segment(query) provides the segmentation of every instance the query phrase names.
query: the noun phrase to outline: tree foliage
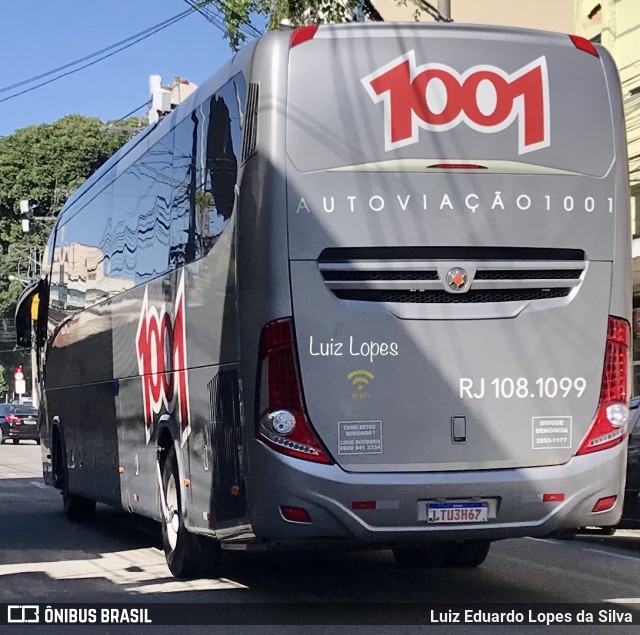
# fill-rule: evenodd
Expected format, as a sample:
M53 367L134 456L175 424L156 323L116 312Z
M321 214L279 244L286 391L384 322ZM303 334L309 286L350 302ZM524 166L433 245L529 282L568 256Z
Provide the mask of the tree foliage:
M248 38L245 34L247 26L252 24L252 15L259 15L266 18L269 29L276 29L283 19L289 20L293 26L299 25L321 23L337 23L353 21L358 18L367 17L376 20L381 18L371 0L226 0L217 4L227 28L226 36L233 50L237 50Z
M16 302L26 280L36 273L31 258L39 253L49 234L53 219L71 193L131 136L120 125L117 132L113 132L97 118L70 115L50 124L36 125L20 129L11 135L0 138L0 399L13 383L12 370L15 365L22 364L28 376L28 351L14 350L13 320ZM35 218L27 235L22 232L19 202L25 198L34 206ZM9 281L9 275L22 279Z
M195 7L205 10L207 5L212 4L222 15L226 29L225 35L232 49L236 50L250 37L255 34L253 20L257 16L265 21L270 30L277 29L282 21L286 19L293 27L310 24L339 23L368 20L373 21L383 21L383 17L379 12L373 0L184 0ZM448 16L444 16L438 11L436 2L428 0L395 0L396 4L407 7L411 10L413 19L420 20L427 16L436 21L451 21Z

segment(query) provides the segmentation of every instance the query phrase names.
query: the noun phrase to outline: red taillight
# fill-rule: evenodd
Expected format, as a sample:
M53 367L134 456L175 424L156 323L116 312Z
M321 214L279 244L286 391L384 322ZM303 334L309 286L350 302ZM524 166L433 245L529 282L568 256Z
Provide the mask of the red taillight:
M291 317L268 323L263 329L260 347L260 362L258 370L257 419L257 437L278 452L297 458L328 464L334 462L317 437L307 417L296 358L293 324Z
M5 418L6 422L7 422L12 425L19 425L23 422L22 421L19 416L11 415L7 415Z
M465 170L484 170L488 168L482 165L476 164L450 163L440 163L438 164L429 165L427 169L442 169Z
M597 501L592 510L592 513L597 513L601 512L608 511L614 507L617 500L617 496L610 496L608 497L602 498Z
M352 501L352 510L372 510L376 509L376 501Z
M619 318L609 317L605 355L600 397L598 406L594 420L576 455L581 455L610 448L622 442L626 435L626 421L624 416L628 411L629 383L629 362L630 328L628 322Z
M291 35L290 46L292 48L297 45L301 44L312 39L315 35L318 29L318 25L311 25L307 26L300 27L294 30Z
M597 50L592 42L580 36L574 35L569 35L570 38L575 47L580 50L590 54L596 57L600 57Z
M544 494L543 495L543 502L562 502L566 499L564 493L546 493Z
M281 506L280 509L282 515L284 519L291 522L304 523L310 523L311 521L310 517L308 513L304 508L289 506Z

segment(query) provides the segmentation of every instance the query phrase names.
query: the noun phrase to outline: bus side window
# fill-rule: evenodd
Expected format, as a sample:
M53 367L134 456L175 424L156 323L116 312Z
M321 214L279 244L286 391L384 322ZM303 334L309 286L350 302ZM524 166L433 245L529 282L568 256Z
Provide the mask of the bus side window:
M209 252L226 226L232 214L235 202L235 188L238 172L238 155L241 145L241 109L244 102L246 91L244 79L240 75L230 81L215 94L210 101L206 145L206 187L211 199L211 204L205 214L201 215L199 228L202 238L203 256Z

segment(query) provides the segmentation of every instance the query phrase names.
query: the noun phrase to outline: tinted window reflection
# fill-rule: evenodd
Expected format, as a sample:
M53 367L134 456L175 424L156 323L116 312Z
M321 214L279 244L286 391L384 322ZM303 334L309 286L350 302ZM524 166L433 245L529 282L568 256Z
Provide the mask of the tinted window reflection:
M227 225L233 211L242 133L242 111L246 95L246 85L242 76L237 76L182 121L97 196L58 226L53 254L49 245L48 259L51 263L51 306L62 311L75 311L118 294L204 256L210 251Z
M172 200L177 185L173 177L172 162L174 131L162 139L134 165L133 171L139 179L139 189L137 205L138 222L136 237L136 257L135 284L141 284L166 272L169 268L170 213Z
M81 210L58 228L51 266L51 278L50 301L52 306L63 311L73 311L80 310L109 296L112 292L112 280L109 274L111 227L112 188L108 187Z
M174 178L178 185L174 193L171 216L171 237L170 262L172 269L207 255L226 226L231 216L235 201L235 188L238 170L238 155L242 140L241 113L245 98L246 86L243 78L238 76L221 88L209 101L204 103L176 128L173 168Z

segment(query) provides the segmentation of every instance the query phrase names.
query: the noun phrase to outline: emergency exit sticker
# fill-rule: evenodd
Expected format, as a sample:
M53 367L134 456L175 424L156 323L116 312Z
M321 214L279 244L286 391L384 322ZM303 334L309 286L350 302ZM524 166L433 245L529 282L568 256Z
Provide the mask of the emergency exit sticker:
M338 422L338 455L344 455L371 454L383 454L382 439L382 421L360 421Z
M571 448L572 438L572 416L547 416L545 417L532 417L532 449L567 449Z

